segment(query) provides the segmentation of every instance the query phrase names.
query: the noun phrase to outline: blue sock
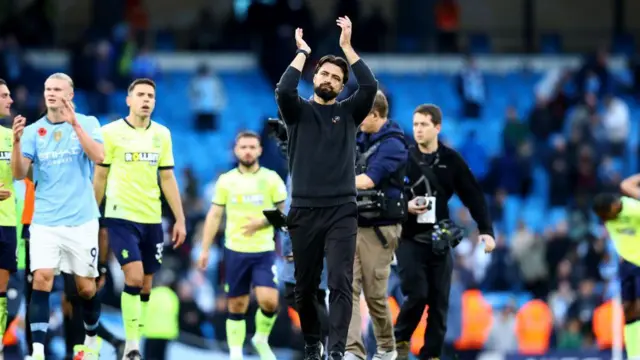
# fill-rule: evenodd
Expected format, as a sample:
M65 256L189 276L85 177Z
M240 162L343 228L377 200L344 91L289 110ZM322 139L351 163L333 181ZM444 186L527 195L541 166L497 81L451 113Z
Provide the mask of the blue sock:
M92 337L97 336L97 330L99 325L99 321L101 310L101 303L98 297L95 296L90 299L83 299L83 318L85 330L86 335Z
M29 320L33 343L44 344L49 323L50 312L49 297L50 293L45 291L33 290L32 292L29 311Z

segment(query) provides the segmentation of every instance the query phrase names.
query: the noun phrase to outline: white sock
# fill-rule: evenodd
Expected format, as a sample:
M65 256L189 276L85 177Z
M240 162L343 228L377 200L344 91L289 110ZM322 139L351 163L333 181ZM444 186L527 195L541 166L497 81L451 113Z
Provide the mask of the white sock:
M87 335L85 336L84 345L92 349L95 349L97 346L97 336L91 336Z
M269 335L262 334L256 333L253 337L253 341L263 343L268 343Z
M34 356L39 355L44 356L45 352L44 344L38 343L33 343L33 351L32 356Z
M230 358L235 359L241 359L243 356L243 351L242 347L231 347L229 350L230 354Z
M136 340L126 340L125 349L125 355L130 351L135 350L139 350L139 342Z

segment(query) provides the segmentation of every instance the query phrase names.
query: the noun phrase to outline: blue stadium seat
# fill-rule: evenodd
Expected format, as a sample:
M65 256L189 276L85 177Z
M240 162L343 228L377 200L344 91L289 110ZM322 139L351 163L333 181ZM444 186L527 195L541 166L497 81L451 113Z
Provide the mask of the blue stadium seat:
M562 52L562 37L558 34L553 33L549 34L542 34L540 38L540 52L544 54L553 55L558 54Z
M491 53L491 41L488 35L484 34L473 34L469 36L468 43L468 49L470 53L475 54L487 54Z

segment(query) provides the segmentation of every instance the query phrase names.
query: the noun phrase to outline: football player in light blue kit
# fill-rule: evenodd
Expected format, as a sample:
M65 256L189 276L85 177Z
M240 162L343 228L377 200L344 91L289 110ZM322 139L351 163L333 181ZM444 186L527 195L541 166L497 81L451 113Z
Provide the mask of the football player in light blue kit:
M45 116L26 128L24 118L15 119L13 126L14 143L11 164L14 179L24 179L32 163L34 168L34 177L37 184L35 195L35 210L30 228L30 267L33 274L33 290L30 305L29 323L32 332L34 360L44 360L44 346L49 317L49 295L53 285L54 276L62 272L75 275L78 292L83 299L83 317L86 333L83 349L76 355L75 359L98 359L99 346L96 334L100 313L100 302L95 298L98 273L98 224L99 212L92 186L91 174L93 163L100 163L105 159L99 123L97 118L75 113L73 99L73 82L67 74L57 73L46 79L44 93L47 109Z

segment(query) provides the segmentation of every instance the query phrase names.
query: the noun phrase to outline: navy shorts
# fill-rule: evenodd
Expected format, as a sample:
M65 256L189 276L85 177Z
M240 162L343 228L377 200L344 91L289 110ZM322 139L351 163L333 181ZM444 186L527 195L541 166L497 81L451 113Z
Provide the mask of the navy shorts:
M249 294L252 286L256 287L260 286L265 287L277 288L277 274L275 262L276 258L275 251L262 252L258 253L244 253L225 249L224 257L225 269L225 291L228 297L237 297Z
M16 226L0 226L0 269L6 270L12 273L17 272L17 258L16 254L17 246L17 241Z
M162 263L164 244L164 236L162 224L144 224L121 219L107 218L104 221L108 232L110 248L122 267L123 266L134 261L142 261L145 275L153 274L158 271Z
M632 263L623 260L620 265L619 270L620 279L621 283L621 298L623 302L632 302L636 300L640 299L640 267Z

